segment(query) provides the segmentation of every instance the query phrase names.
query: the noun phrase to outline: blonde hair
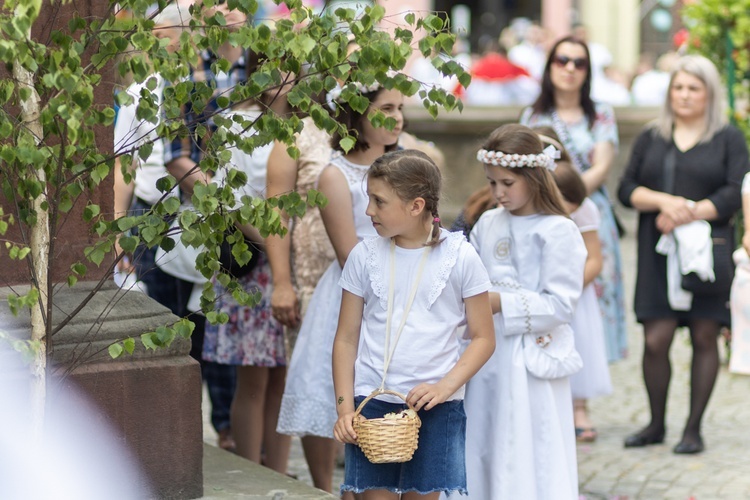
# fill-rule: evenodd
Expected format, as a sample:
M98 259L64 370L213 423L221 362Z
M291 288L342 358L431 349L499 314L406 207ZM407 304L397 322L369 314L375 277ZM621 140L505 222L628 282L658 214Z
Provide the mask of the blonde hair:
M543 214L568 216L562 201L562 196L550 171L543 167L517 167L508 170L514 174L524 178L527 182L531 195L531 200L536 210ZM517 124L506 124L494 130L482 145L482 149L494 151L501 151L506 154L540 154L543 150L543 145L537 133L525 126Z
M699 55L688 55L679 58L672 67L667 95L659 117L653 125L658 134L667 140L671 140L675 118L671 100L671 89L675 78L678 73L684 73L696 77L705 85L708 96L704 118L706 128L699 142L702 143L710 141L728 122L725 110L725 104L723 90L719 73L714 64L708 59Z

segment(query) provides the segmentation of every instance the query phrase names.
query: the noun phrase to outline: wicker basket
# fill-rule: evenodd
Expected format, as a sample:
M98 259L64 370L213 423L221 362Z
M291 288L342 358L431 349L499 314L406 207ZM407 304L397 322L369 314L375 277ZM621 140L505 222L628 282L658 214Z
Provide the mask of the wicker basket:
M360 415L363 408L373 397L382 394L390 394L398 397L405 401L409 408L415 411L412 405L407 402L405 397L399 393L387 390L376 390L360 403L356 410L353 425L354 429L357 434L358 444L370 462L375 463L395 463L406 462L412 459L414 453L418 446L418 436L421 423L420 417L392 419L380 418L366 419Z

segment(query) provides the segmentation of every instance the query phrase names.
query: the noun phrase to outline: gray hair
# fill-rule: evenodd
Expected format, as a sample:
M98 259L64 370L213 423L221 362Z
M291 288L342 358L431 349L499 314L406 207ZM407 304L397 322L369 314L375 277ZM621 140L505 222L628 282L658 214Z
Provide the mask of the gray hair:
M667 95L659 117L654 124L654 128L664 139L671 140L675 118L671 100L671 88L676 75L681 72L696 77L706 86L707 94L707 102L705 114L705 130L699 142L708 142L728 123L723 88L719 73L713 63L708 59L699 55L686 55L678 59L672 67Z
M191 16L187 8L185 7L181 7L175 3L168 5L154 16L153 20L154 20L156 26L161 26L180 27L184 28L188 26Z

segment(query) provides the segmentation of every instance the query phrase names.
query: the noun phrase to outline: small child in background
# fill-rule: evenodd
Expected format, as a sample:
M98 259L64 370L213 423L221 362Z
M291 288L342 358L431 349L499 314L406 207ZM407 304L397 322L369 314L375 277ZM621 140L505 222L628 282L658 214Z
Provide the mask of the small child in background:
M612 392L601 313L593 283L594 279L602 269L601 245L598 236L600 217L596 205L587 197L586 188L580 176L568 162L557 162L557 167L553 174L557 185L561 192L565 206L581 233L588 253L584 269L584 288L571 325L575 335L575 345L583 361L583 368L570 377L571 392L573 397L574 419L576 438L578 442L594 442L598 436L597 432L590 419L587 404L589 399L609 394Z
M744 224L744 234L742 240L742 246L735 251L733 256L736 267L730 297L730 305L732 325L731 352L729 367L731 373L750 375L750 172L744 176L742 187L742 205Z

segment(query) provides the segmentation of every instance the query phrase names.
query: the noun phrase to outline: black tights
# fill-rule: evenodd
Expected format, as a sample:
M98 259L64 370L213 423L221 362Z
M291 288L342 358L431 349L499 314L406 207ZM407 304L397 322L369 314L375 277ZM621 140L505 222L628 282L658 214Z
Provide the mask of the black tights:
M671 367L669 359L669 352L677 325L677 320L669 319L659 319L644 322L645 342L643 360L643 374L648 394L651 413L651 422L640 434L652 437L662 435L665 431L666 402L671 374ZM691 370L691 385L690 414L683 433L683 442L696 442L700 440L700 429L701 421L715 382L718 371L719 362L717 338L720 326L715 320L693 320L690 324L690 333L693 350Z

